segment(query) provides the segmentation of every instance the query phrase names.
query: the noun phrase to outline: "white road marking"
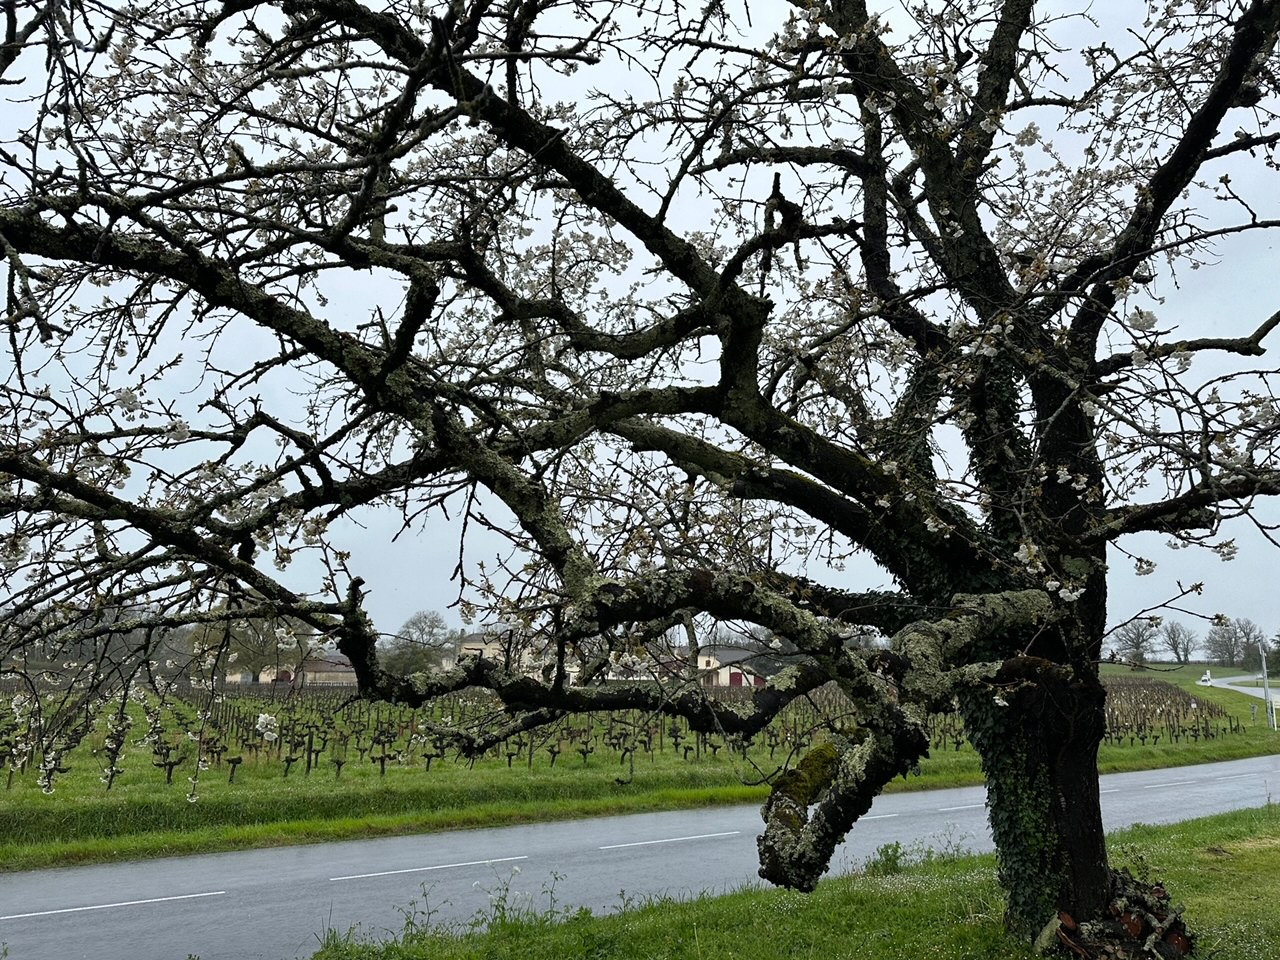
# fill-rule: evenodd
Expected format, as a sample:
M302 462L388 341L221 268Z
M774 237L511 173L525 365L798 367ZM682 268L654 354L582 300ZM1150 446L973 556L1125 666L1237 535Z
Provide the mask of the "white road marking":
M873 815L860 817L858 821L864 821L882 819L897 817L899 814L895 813L891 814Z
M974 803L965 805L953 806L938 808L938 812L947 812L984 807L986 803Z
M1152 789L1172 786L1192 784L1198 782L1197 780L1193 779L1191 780L1187 780L1161 783L1146 785L1142 788L1147 789Z
M208 892L137 900L50 910L0 916L1 921L106 909L183 900L224 895L226 891Z
M724 832L642 841L601 846L597 849L604 850L617 849L647 845L660 844L739 835L741 831L736 830Z
M1236 775L1215 777L1215 781L1224 781L1254 777L1258 775L1254 773L1245 773Z
M370 878L447 869L452 868L527 860L528 856L513 856L515 857L496 858L419 867L329 878L330 882Z
M1106 789L1100 789L1100 794L1104 794L1118 792L1120 791L1120 788L1108 788Z

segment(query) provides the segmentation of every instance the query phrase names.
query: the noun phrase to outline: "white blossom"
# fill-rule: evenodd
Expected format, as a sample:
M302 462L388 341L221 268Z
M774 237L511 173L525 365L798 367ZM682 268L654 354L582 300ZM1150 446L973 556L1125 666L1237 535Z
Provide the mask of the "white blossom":
M1148 332L1154 329L1157 321L1155 314L1149 311L1141 309L1136 309L1130 315L1128 319L1129 326L1134 330L1141 332Z
M1022 542L1013 556L1024 565L1029 572L1034 573L1044 572L1043 556L1039 548L1032 543Z
M1222 561L1231 561L1238 555L1238 547L1234 539L1230 539L1215 545L1212 548Z
M1041 135L1038 127L1036 123L1031 123L1018 133L1015 139L1016 144L1024 147L1031 146L1039 140Z
M137 412L141 407L141 404L137 394L134 390L127 388L121 388L115 391L114 396L116 403L129 413Z

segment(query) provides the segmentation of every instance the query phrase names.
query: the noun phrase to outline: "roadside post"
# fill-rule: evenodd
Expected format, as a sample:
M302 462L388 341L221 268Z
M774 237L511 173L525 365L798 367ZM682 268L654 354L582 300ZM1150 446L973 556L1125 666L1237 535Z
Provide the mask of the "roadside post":
M1263 695L1268 723L1273 731L1277 730L1277 704L1271 696L1267 669L1267 651L1264 644L1260 639L1259 648L1261 656L1263 687ZM1280 695L1276 699L1280 700Z

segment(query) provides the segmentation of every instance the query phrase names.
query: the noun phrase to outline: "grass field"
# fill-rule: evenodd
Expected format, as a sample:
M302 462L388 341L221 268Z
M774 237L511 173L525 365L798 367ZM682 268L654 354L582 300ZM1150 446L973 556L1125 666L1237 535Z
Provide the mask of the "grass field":
M749 764L725 750L685 759L673 752L641 754L632 766L596 753L585 760L567 752L553 766L543 750L530 765L495 759L469 765L440 759L428 769L388 764L384 777L373 763L347 763L339 777L332 766L322 764L308 777L298 767L285 779L277 768L244 763L232 784L226 764L201 772L196 802L188 802L190 765L165 786L148 749L132 740L119 765L126 771L108 792L98 778L104 761L91 754L102 746L87 741L52 795L42 795L32 774L15 778L0 793L0 869L18 870L51 865L103 861L542 820L762 801L767 791L762 779L787 756L783 749L772 759L758 749ZM1157 768L1280 753L1280 738L1257 721L1228 736L1194 742L1104 744L1099 756L1102 772ZM890 784L889 792L981 783L977 756L966 744L956 751L950 743L936 748L917 775ZM1238 693L1196 686L1202 665L1154 675L1188 689L1200 702L1221 704L1246 721L1254 699ZM1133 674L1108 666L1103 669L1120 677Z
M601 918L585 913L537 914L510 904L466 924L443 928L413 929L390 943L364 942L354 936L332 932L315 960L558 960L565 957L623 960L760 960L874 957L878 960L1031 960L1039 954L1003 934L1001 895L995 879L994 857L943 857L902 869L883 859L862 873L827 880L810 896L779 890L755 890L686 902L660 901ZM1110 837L1115 866L1128 866L1138 878L1163 882L1186 908L1189 927L1199 935L1198 955L1219 960L1276 960L1280 929L1280 807L1273 805L1169 826L1133 828Z

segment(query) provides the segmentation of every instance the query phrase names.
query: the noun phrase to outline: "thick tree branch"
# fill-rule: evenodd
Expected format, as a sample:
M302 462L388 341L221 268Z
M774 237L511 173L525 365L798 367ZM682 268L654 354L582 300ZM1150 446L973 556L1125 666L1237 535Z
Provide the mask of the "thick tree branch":
M1155 344L1143 351L1150 357L1161 358L1182 354L1212 351L1218 351L1246 356L1263 356L1266 351L1261 342L1280 324L1280 311L1276 311L1249 336L1234 338L1198 338ZM1094 364L1091 373L1095 379L1100 379L1130 368L1136 363L1133 354L1117 354L1098 361Z
M1031 19L1036 5L1035 0L1012 0L1001 5L997 23L986 49L981 58L982 67L979 72L977 87L957 152L957 159L972 183L976 183L991 149L998 127L994 124L983 127L983 120L998 117L1004 110L1011 86L1020 66L1022 40L1031 24Z
M929 743L922 721L927 711L952 698L957 690L996 676L1001 664L968 664L960 670L948 670L948 663L963 662L970 651L995 634L1045 624L1058 616L1043 591L1027 591L989 596L957 597L952 617L905 626L893 639L893 650L906 661L897 665L902 685L894 696L884 687L881 697L855 695L859 727L850 737L833 734L830 740L813 748L793 770L777 778L761 813L767 827L758 842L761 862L760 875L774 884L811 891L825 870L836 847L883 788L895 776L906 775L919 759L927 755Z
M1243 468L1240 472L1218 476L1209 481L1200 483L1183 493L1160 502L1116 507L1106 512L1098 525L1081 536L1085 544L1109 542L1128 534L1144 531L1172 532L1202 530L1212 527L1219 517L1214 509L1219 504L1247 500L1254 497L1280 495L1280 470Z
M1232 108L1242 85L1250 75L1257 54L1273 43L1280 25L1280 4L1274 0L1253 0L1244 14L1235 21L1232 40L1226 55L1220 62L1207 96L1185 121L1177 143L1139 191L1139 199L1108 257L1086 259L1061 286L1065 292L1079 289L1087 277L1093 284L1088 304L1078 312L1071 325L1071 352L1078 356L1093 356L1102 325L1116 299L1112 281L1131 275L1154 242L1160 227L1173 203L1194 178L1208 152L1227 111Z

